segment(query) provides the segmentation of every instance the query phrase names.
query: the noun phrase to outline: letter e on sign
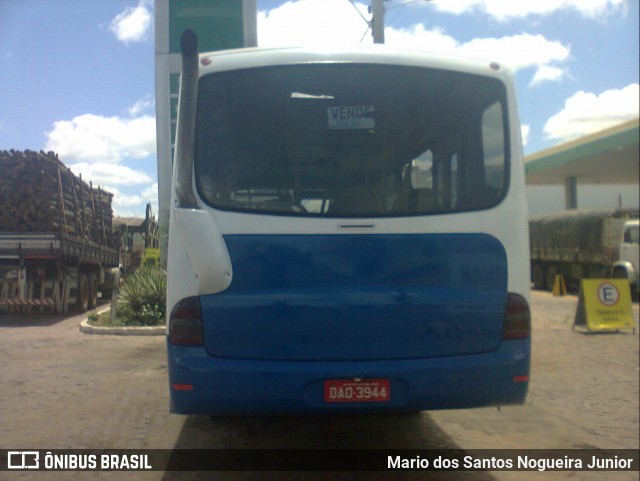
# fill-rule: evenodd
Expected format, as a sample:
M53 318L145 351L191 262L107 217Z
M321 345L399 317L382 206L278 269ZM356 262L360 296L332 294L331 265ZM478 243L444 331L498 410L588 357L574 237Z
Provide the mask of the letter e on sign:
M615 285L606 282L599 285L597 293L599 302L603 305L609 307L613 306L617 304L620 297L620 293Z

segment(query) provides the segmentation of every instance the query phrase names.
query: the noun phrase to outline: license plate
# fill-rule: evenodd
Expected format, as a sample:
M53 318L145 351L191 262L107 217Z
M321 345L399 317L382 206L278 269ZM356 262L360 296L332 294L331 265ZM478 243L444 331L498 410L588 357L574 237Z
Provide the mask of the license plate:
M390 383L388 379L354 379L350 380L324 380L324 401L328 403L370 402L388 402L390 399Z

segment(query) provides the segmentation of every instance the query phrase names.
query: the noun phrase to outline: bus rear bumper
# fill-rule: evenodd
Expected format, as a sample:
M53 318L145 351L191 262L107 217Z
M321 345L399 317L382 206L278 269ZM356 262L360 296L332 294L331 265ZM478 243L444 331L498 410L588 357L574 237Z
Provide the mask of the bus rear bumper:
M269 414L302 412L411 411L499 406L524 403L529 383L529 354L530 344L528 340L502 342L498 349L490 353L430 359L370 361L308 362L239 360L212 358L203 347L177 347L167 343L171 412L181 414L221 415L228 414ZM390 400L381 402L324 402L324 380L358 379L388 379Z

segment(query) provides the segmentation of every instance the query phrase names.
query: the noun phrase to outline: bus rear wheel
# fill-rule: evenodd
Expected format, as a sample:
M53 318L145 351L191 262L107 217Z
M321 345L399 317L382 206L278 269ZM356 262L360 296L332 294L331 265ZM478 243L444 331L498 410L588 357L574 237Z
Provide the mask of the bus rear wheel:
M553 291L556 276L558 272L556 266L552 265L548 267L546 274L546 287L548 291Z
M545 289L545 275L544 268L539 264L535 264L533 268L533 285L535 289Z

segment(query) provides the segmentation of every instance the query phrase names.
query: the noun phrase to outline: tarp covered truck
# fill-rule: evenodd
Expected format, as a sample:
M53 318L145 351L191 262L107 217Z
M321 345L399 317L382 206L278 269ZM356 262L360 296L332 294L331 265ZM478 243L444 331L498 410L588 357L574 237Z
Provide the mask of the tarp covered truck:
M576 289L583 278L601 278L612 277L629 279L632 295L637 296L638 291L639 259L639 229L638 210L575 210L530 217L530 236L532 281L535 288L552 290L556 275L562 275L568 285Z

